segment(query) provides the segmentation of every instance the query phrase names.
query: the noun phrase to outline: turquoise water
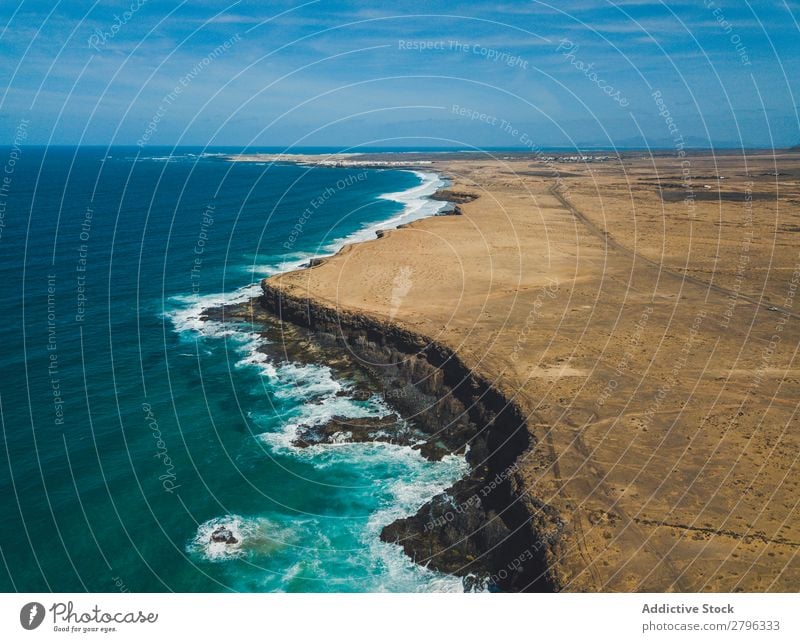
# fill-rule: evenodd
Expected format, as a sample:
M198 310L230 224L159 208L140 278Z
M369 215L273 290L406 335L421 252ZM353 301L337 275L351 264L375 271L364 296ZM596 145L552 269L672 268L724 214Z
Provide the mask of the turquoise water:
M401 171L337 169L227 162L198 150L148 150L146 156L134 148L2 148L10 180L0 184L1 303L6 314L0 380L3 443L0 479L4 539L0 543L0 590L43 591L373 591L460 590L460 581L416 566L396 546L379 542L379 530L399 516L409 514L464 473L464 459L450 457L439 463L423 460L415 450L384 444L341 444L298 449L290 444L294 427L342 414L355 417L389 412L378 398L361 402L337 393L349 387L324 366L269 362L256 348L263 339L238 327L200 320L202 309L223 301L246 299L259 279L334 250L344 242L373 237L375 228L432 213L437 205L422 198L439 184L434 176ZM237 545L211 544L209 535L219 523L230 527L239 541Z

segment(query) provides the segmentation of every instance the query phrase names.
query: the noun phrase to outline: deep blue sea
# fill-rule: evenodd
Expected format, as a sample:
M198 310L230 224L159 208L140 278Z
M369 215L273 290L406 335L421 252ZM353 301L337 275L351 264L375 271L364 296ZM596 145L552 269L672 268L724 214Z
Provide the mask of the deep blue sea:
M409 448L383 444L340 444L298 449L290 444L295 427L343 414L353 417L388 413L378 397L361 402L337 393L349 387L324 366L269 362L258 349L261 335L200 317L204 308L253 295L262 277L299 266L310 257L333 252L344 243L374 236L374 230L435 212L439 204L425 199L440 183L436 176L395 170L313 168L287 164L232 163L215 154L226 150L109 148L0 148L0 297L5 318L0 363L0 516L0 591L384 591L460 590L460 581L416 566L398 547L379 541L381 527L412 512L463 474L467 464L455 456L431 463ZM240 542L235 546L211 543L209 535L219 523L229 527Z

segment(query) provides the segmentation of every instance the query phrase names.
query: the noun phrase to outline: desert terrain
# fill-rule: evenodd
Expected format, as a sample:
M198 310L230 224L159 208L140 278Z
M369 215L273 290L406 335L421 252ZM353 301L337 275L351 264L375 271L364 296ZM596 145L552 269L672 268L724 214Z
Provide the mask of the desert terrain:
M513 474L516 491L543 543L552 586L565 591L795 591L800 584L800 484L798 404L800 400L800 305L794 304L800 276L800 153L677 153L627 153L595 163L534 154L429 156L425 171L435 170L451 179L450 193L459 195L459 216L436 216L381 234L381 238L350 246L317 266L271 278L268 284L296 299L310 299L342 314L362 314L408 330L456 352L463 362L519 408L531 437L531 447L519 457Z

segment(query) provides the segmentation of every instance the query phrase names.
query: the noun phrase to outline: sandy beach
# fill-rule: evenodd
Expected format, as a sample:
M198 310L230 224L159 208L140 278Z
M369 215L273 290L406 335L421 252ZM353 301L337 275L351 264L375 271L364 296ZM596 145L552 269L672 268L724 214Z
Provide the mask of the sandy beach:
M791 591L800 583L798 491L800 480L798 420L800 309L795 302L800 275L800 153L652 155L629 152L619 158L573 160L532 154L492 156L422 155L425 169L450 177L460 215L427 218L346 248L317 266L271 278L264 283L271 297L324 311L328 331L339 323L343 345L352 340L353 319L373 319L377 328L392 328L423 341L386 357L412 359L416 349L441 347L511 404L522 420L528 441L508 471L513 510L524 509L524 527L532 532L533 549L524 559L540 558L548 589L566 591ZM504 509L494 506L487 520L505 520ZM498 573L524 564L504 559ZM437 567L437 551L426 561ZM491 431L493 419L477 429Z

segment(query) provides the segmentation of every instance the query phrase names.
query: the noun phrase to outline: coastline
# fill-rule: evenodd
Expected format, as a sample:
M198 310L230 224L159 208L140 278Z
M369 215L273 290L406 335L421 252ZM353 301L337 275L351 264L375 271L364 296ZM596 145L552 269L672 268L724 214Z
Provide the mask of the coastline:
M432 456L431 442L445 445L442 450L464 453L471 468L463 478L419 508L416 514L397 520L383 528L381 540L401 546L416 563L463 578L465 590L553 591L542 551L552 536L543 539L538 533L560 528L557 522L543 524L537 532L517 493L516 461L530 449L530 437L522 411L489 383L470 371L453 351L422 336L365 315L343 313L317 301L294 298L264 278L259 304L280 322L310 331L311 340L318 345L347 352L361 367L369 372L384 390L393 390L397 393L383 396L391 407L405 417L413 417L415 423L431 440L420 448L427 458Z
M509 481L531 536L521 555L501 557L506 566L547 579L543 590L592 591L692 591L775 590L793 583L798 565L779 563L797 547L791 524L781 517L791 489L781 481L793 465L785 430L791 405L771 352L768 372L758 367L758 355L742 358L741 336L771 336L776 312L786 311L785 286L778 278L760 286L764 294L761 304L735 294L759 288L758 282L741 285L734 253L715 257L712 283L705 268L711 255L702 242L729 233L715 226L719 201L741 202L731 213L752 226L769 224L766 199L729 198L727 193L768 192L770 158L753 155L748 163L767 168L761 174L738 176L736 158L694 157L695 171L711 173L724 161L727 191L692 204L693 226L685 225L685 203L663 198L660 182L676 173L674 158L661 157L657 174L636 157L592 167L529 158L474 160L433 159L434 167L454 178L451 192L491 196L460 205L461 217L431 217L346 248L313 269L277 275L263 281L265 306L369 362L393 369L388 379L412 381L476 411L478 423L491 421L490 411L513 406L526 423L528 446L507 453L516 463ZM474 520L469 493L455 487L455 497L430 502L420 512L383 532L419 561L455 572L498 549L490 540L464 551L465 533L488 533L487 525L501 520ZM443 382L448 362L472 384L501 395L500 405L479 409L469 395L451 394ZM658 205L668 211L669 235L642 216L631 227L624 204L632 198L643 211ZM750 412L729 413L753 385L782 399L768 407L755 397ZM760 450L771 444L773 471L736 454L754 442L756 432ZM754 243L748 250L753 265L772 265L772 247ZM738 489L745 483L782 500L751 503ZM726 489L709 470L720 470L736 482ZM507 590L535 588L507 575ZM620 181L622 170L642 175L636 184ZM617 207L613 217L598 199L600 193ZM768 426L758 418L762 408L774 417ZM444 516L449 508L459 519L453 528ZM709 421L726 429L697 431ZM676 278L660 279L664 263ZM780 324L784 339L798 330ZM789 369L792 355L777 358ZM716 370L703 368L713 356Z
M423 184L398 192L391 192L379 195L379 199L415 204L410 214L405 209L387 219L368 224L341 238L334 239L316 253L302 253L301 257L266 266L267 277L318 265L340 252L349 245L380 237L385 230L404 225L428 216L435 216L447 213L447 202L434 204L434 195L446 188L447 178L440 173L403 168L399 171L407 171L416 175L423 180ZM167 314L177 331L199 330L209 310L243 304L261 294L260 278L231 292L178 298L183 305ZM261 156L241 159L230 157L231 162L262 162ZM427 210L421 211L430 201L431 205Z
M421 184L404 190L380 194L379 199L402 203L403 209L390 217L370 224L326 246L323 252L281 266L274 275L261 281L262 294L257 297L252 286L244 286L228 297L221 297L210 305L205 301L197 302L185 322L173 321L178 329L219 328L222 335L236 330L226 330L230 321L246 321L261 339L253 339L244 346L251 354L240 362L260 367L262 363L296 362L301 365L329 367L335 376L355 383L356 394L374 395L379 387L375 369L352 358L352 354L345 354L330 333L322 342L318 332L313 338L302 333L303 325L288 329L288 315L274 314L275 309L265 304L268 298L263 291L263 283L268 279L292 272L304 272L322 265L330 258L346 254L352 246L375 239L429 217L459 215L458 204L475 197L449 192L449 180L439 172L405 167L401 171L411 172L421 180ZM463 425L442 443L441 435L432 435L434 423L416 421L410 432L404 417L419 413L420 407L400 403L397 395L378 394L384 404L404 418L385 426L380 423L388 417L347 418L334 415L323 427L343 422L333 434L334 441L303 441L321 429L319 425L300 425L291 441L283 434L271 435L267 441L282 450L288 446L303 448L321 443L340 444L342 432L349 433L360 426L362 435L347 439L350 443L384 441L403 446L411 446L430 462L440 462L443 457L454 455L463 460L466 454L464 431L476 432L474 426ZM449 565L426 562L407 543L399 546L417 566L456 578L475 573L467 572L469 554L451 555ZM202 525L192 544L192 550L197 552L213 528L223 525L236 535L242 531L240 516L222 516ZM475 469L456 483L484 486L483 478ZM413 520L416 516L407 514L382 526L385 531L401 522ZM398 544L397 538L380 535L381 544ZM472 589L487 588L484 579L467 585ZM471 553L480 557L480 549L473 547ZM509 518L492 515L492 519L500 521ZM453 419L465 410L450 413ZM421 511L431 504L420 497L424 504ZM441 486L446 493L454 490ZM382 429L376 438L375 428ZM484 516L483 523L492 521ZM499 406L499 398L492 401Z
M524 508L516 489L517 459L530 448L530 435L521 408L465 365L454 351L427 338L365 315L346 315L319 301L296 299L271 283L289 272L312 269L324 264L327 259L347 253L349 245L386 237L386 233L432 216L461 215L460 205L476 200L479 196L469 191L452 191L442 173L425 172L415 166L411 171L424 181L419 187L380 196L407 205L399 215L366 227L342 241L332 254L317 255L292 270L285 270L260 281L262 294L254 299L280 328L281 339L318 345L333 360L330 349L344 351L385 390L403 388L415 391L383 396L389 406L403 417L413 417L413 424L430 439L419 448L425 457L437 459L447 452L467 456L469 473L410 515L384 526L380 539L401 547L416 563L463 579L465 590L554 591L542 550L553 536L540 537L540 533L562 528L557 519L543 521L538 532L530 526L535 517ZM256 321L259 316L251 302L233 315ZM283 157L271 160L323 166L335 165L316 162L313 157L296 160ZM421 392L415 381L424 369L427 382ZM395 367L407 359L414 359L413 368ZM263 157L237 159L241 162L263 162ZM299 340L297 329L311 331ZM346 160L337 160L335 166L348 166ZM287 332L285 324L296 326ZM432 528L447 525L446 530Z

